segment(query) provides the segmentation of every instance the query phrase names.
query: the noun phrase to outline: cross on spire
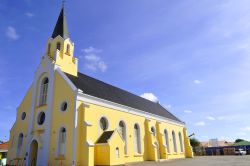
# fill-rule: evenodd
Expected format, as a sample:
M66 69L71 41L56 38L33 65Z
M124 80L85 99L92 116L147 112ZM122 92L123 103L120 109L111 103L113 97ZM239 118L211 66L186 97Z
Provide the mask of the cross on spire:
M64 8L64 3L65 5L66 0L62 0L62 8Z

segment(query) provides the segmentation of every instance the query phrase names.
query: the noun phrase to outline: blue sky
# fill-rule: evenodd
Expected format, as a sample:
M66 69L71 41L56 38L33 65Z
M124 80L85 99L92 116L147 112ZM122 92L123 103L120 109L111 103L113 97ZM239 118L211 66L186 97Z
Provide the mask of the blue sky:
M250 55L250 1L246 0L204 0L200 1L194 0L135 0L93 0L73 1L67 0L66 5L66 12L70 36L75 45L75 56L79 58L79 70L84 73L137 94L156 99L187 124L189 134L195 132L197 139L204 140L215 138L233 140L237 138L242 138L250 140ZM16 117L16 110L30 85L41 57L45 50L46 43L52 32L60 10L61 0L21 0L15 1L1 0L0 7L0 30L1 34L0 43L0 92L0 139L8 139L9 131Z

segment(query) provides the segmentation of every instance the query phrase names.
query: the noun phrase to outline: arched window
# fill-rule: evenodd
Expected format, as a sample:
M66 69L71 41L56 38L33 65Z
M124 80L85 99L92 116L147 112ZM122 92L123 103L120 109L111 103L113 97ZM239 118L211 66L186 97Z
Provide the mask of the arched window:
M176 137L175 132L173 130L172 132L172 136L174 149L174 152L177 152Z
M183 145L182 136L180 132L179 133L179 138L180 144L181 152L183 152Z
M45 105L46 104L47 96L48 86L49 80L46 76L42 81L40 89L40 96L39 103L40 107L41 105Z
M59 41L57 44L57 48L56 46L57 50L61 51L59 50L61 50L61 45Z
M151 132L152 132L154 136L156 136L156 132L154 127L151 127Z
M120 156L119 148L117 146L116 148L116 158L119 158Z
M17 151L17 156L20 157L23 143L23 133L20 133L18 138Z
M140 134L140 129L138 124L135 124L134 127L134 151L137 153L141 153L141 149Z
M68 44L67 43L66 54L70 55L70 45Z
M51 46L50 42L48 45L47 54L50 55Z
M122 137L125 143L125 146L124 151L126 155L127 153L127 144L126 131L126 127L124 122L122 121L119 122L119 126L118 130Z
M165 129L164 131L165 143L166 147L167 145L167 149L168 153L170 153L169 142L169 138L167 129Z
M59 132L59 136L58 147L58 156L63 155L65 155L66 151L66 129L63 127L62 127Z
M103 116L100 120L100 128L104 131L106 131L108 128L108 120L104 117Z

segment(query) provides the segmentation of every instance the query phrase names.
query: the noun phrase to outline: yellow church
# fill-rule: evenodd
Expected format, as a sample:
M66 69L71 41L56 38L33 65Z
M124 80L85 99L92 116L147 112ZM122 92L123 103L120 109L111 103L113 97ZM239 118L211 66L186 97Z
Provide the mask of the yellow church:
M74 44L69 37L64 8L63 6L53 32L46 45L46 50L36 71L31 85L20 105L18 106L16 120L10 131L10 139L8 153L8 164L13 165L40 166L73 166L116 165L124 165L131 162L154 161L158 161L183 158L192 158L193 154L187 134L185 123L179 119L158 103L155 103L86 75L82 73L78 72L78 60L74 55Z

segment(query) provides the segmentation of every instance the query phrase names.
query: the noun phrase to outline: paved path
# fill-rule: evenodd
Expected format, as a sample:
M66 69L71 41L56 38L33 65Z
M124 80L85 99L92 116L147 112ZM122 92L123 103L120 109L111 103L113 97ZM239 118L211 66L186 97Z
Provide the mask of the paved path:
M200 157L196 157L192 159L183 159L166 161L162 162L158 162L146 161L147 162L129 164L129 166L250 166L250 155L246 155L248 156L210 156Z

